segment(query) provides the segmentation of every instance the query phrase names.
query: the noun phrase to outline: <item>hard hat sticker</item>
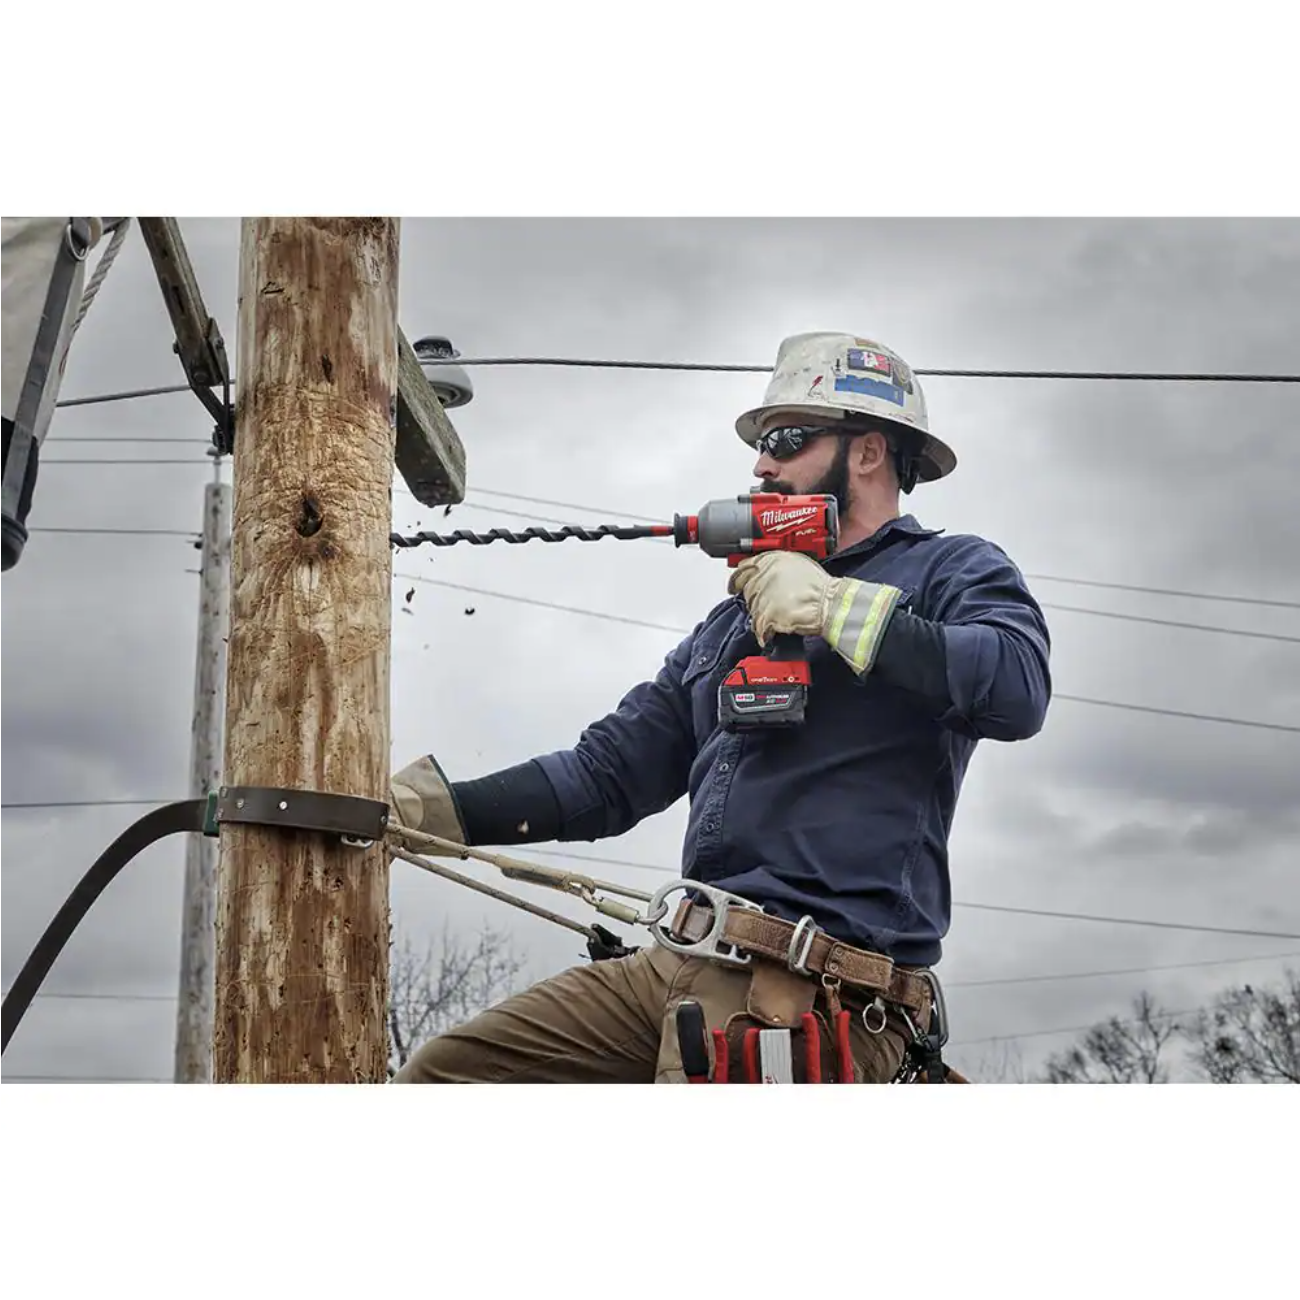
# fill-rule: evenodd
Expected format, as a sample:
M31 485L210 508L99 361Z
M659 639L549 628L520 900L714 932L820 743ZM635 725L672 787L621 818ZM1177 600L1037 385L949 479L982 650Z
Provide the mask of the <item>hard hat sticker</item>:
M902 407L906 401L903 389L893 384L856 375L847 375L836 378L834 385L835 391L856 393L878 397Z
M894 382L909 393L913 393L913 377L910 367L899 357L893 355L892 360L893 378Z
M891 359L883 353L870 349L847 349L846 365L848 370L868 371L890 377L892 376Z

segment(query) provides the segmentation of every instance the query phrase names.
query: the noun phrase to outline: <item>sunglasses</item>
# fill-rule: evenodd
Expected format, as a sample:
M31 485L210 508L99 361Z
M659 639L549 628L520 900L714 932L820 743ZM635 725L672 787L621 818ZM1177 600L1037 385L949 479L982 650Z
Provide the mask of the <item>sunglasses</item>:
M798 454L814 439L818 437L856 432L837 427L796 425L772 428L759 435L754 445L759 452L777 461L785 461Z

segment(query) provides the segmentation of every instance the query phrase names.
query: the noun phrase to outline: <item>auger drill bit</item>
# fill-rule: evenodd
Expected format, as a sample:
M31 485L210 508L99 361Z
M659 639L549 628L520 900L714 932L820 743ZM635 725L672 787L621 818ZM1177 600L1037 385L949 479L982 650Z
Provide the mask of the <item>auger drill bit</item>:
M391 544L402 549L427 544L443 547L463 542L478 546L486 545L498 540L515 545L534 540L554 543L570 539L597 541L607 537L625 540L674 536L674 525L649 525L627 526L603 525L591 528L574 525L567 525L556 531L535 526L519 531L495 528L483 533L460 529L447 533L438 533L423 531L407 536L390 534Z

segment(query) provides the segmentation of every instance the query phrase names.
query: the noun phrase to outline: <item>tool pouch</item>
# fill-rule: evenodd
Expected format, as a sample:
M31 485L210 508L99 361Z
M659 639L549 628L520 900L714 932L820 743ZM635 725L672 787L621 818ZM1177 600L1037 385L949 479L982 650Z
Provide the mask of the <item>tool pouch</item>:
M750 1007L763 1010L761 1017L752 1009L732 1015L724 1027L707 1030L701 1005L691 1001L681 1003L677 1012L677 1027L684 1071L689 1082L740 1083L789 1083L856 1082L849 1033L849 1013L842 1011L835 1017L830 1042L834 1063L829 1078L823 1068L824 1022L811 1009L816 987L801 979L806 991L782 981L755 981L760 993L756 1000L751 989Z
M789 1029L799 1025L803 1016L812 1011L817 994L817 985L806 976L800 975L774 963L754 961L746 1005L746 1015L765 1026Z

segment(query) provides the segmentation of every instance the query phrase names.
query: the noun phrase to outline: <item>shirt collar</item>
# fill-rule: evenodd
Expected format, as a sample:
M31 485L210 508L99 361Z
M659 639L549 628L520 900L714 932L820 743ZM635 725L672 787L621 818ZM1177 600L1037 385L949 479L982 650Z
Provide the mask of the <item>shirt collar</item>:
M926 538L940 535L944 530L940 529L929 529L922 526L912 514L906 514L888 521L870 536L841 551L837 551L829 558L834 559L869 551L879 546L895 533L902 533L919 538Z

